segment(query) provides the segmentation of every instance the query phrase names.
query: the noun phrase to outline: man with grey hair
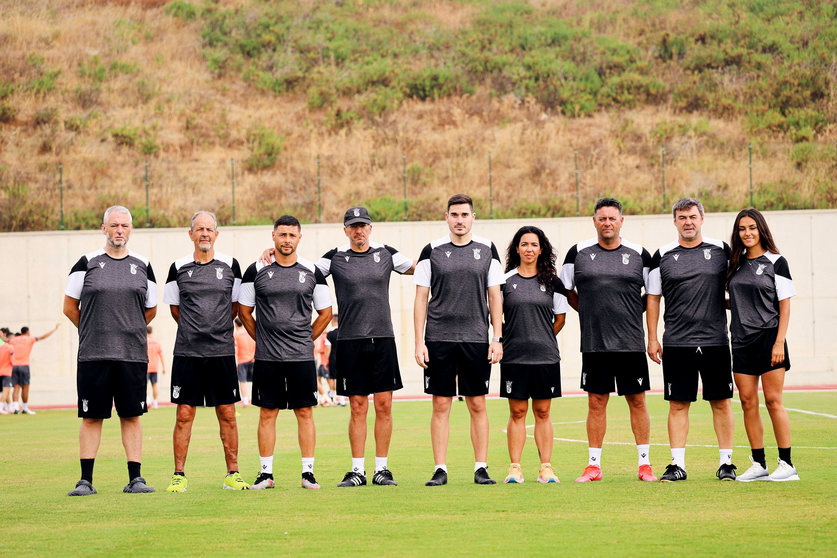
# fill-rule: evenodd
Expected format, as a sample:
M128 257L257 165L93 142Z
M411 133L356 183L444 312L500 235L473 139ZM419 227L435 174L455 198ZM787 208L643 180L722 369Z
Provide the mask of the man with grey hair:
M727 333L725 284L730 248L725 242L701 236L705 210L696 198L684 197L674 204L672 212L679 239L660 248L653 256L650 271L646 319L648 330L648 355L658 364L663 363L664 397L669 403L668 427L672 459L661 478L663 482L686 480L685 450L688 431L690 406L697 398L698 375L702 382L703 399L710 403L720 456L716 477L725 481L735 480L736 476L732 458L734 420L730 401L733 393L730 352ZM665 297L663 347L659 342L657 333L661 297Z
M215 407L226 461L227 473L222 484L223 489L244 490L249 487L238 471L238 435L234 404L240 400L235 355L233 318L238 314L238 298L241 282L240 266L233 257L215 251L214 246L219 234L215 215L207 211L198 211L191 218L188 234L194 245L194 251L171 264L166 282L163 298L178 326L172 366L171 401L177 404L177 416L173 434L174 472L167 493L185 492L189 483L184 470L197 405Z
M81 477L69 496L95 495L92 479L95 458L100 444L103 420L111 417L111 410L114 405L120 419L122 440L128 462L129 482L122 491L128 493L154 492L141 475L142 432L139 417L146 412L146 381L147 359L146 326L156 316L157 293L156 281L149 260L127 249L132 226L131 212L123 206L112 206L105 211L102 228L106 241L105 248L83 255L73 267L67 281L63 312L79 330L77 382L78 398L78 415L82 420L79 438Z

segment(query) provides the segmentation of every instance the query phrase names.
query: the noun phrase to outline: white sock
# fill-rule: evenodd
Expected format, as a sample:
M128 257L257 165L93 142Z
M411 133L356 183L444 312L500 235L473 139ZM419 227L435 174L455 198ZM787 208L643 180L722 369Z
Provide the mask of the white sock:
M601 460L602 448L598 448L588 447L588 465L593 465L601 467Z
M435 467L434 471L437 469L442 469L446 474L448 471L446 465L447 464L436 464Z
M302 473L307 473L305 472L313 473L314 463L315 458L313 457L307 458L303 457L301 458L302 464Z
M363 457L359 458L354 458L353 456L352 461L352 471L365 476L365 460Z
M273 471L273 455L265 457L261 456L259 457L260 461L260 472L266 474L272 475Z
M336 393L334 390L329 390L328 393L328 397L333 400L335 399Z
M650 465L650 444L637 444L638 458L638 466L646 465Z
M487 470L487 463L485 462L475 462L474 467L474 472L475 472L480 468L486 468Z
M28 403L22 403L22 410L27 411L28 409Z
M684 470L686 469L685 464L685 453L686 449L685 448L671 448L672 463L680 467Z
M375 456L375 467L374 471L377 472L387 468L388 457L381 457Z
M14 401L13 404L14 410L20 410L20 405L18 401Z
M732 457L733 449L719 449L719 455L720 459L719 466L725 464L730 465L732 462Z

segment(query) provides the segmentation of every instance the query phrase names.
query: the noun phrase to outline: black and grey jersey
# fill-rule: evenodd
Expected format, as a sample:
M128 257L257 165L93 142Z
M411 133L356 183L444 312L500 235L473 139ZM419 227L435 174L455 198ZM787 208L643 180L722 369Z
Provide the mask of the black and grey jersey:
M542 285L536 276L530 277L522 277L517 268L505 273L505 282L502 288L504 325L503 330L503 363L534 365L553 364L559 362L560 356L553 326L556 315L566 314L568 307L566 291L560 280L556 277L552 285Z
M503 273L496 248L490 240L475 235L468 244L460 246L453 244L449 237L445 236L430 243L422 250L415 272L414 281L416 285L430 288L426 325L425 340L433 342L459 342L488 343L489 310L487 303L487 288L503 284Z
M295 264L285 268L274 261L269 265L257 262L249 266L243 276L239 299L239 304L255 308L256 330L256 360L279 362L313 361L314 344L312 338L312 309L321 310L332 306L331 296L322 273L309 261L299 258Z
M179 317L174 352L174 356L205 357L228 356L235 354L233 334L232 304L238 301L241 278L239 263L231 256L216 252L213 260L204 264L196 262L192 254L181 258L170 264L162 301L170 305L179 307Z
M157 306L157 285L151 265L147 259L131 251L122 259L113 259L102 249L83 255L73 267L68 278L65 294L80 301L78 361L113 360L131 362L148 362L147 348L145 310Z
M724 285L728 268L729 246L723 241L704 237L701 244L690 248L684 247L675 241L657 250L652 258L648 294L661 295L665 298L663 345L676 347L719 346L728 345L725 293Z
M761 256L751 259L744 259L730 279L729 286L731 313L731 324L730 329L733 347L745 346L756 336L765 330L777 327L779 320L779 302L796 295L787 260L779 254L767 252Z
M365 252L357 252L352 250L349 244L330 250L315 264L325 277L332 276L334 283L340 318L339 339L364 339L376 337L394 337L389 299L389 285L392 272L403 273L409 270L413 264L412 260L404 256L393 247L370 242L369 249Z
M597 237L577 244L568 250L561 271L561 279L568 292L575 288L578 293L578 311L581 330L581 352L645 352L645 339L643 321L644 303L641 290L648 290L648 275L651 258L650 253L640 245L623 239L619 248L607 250L598 243Z

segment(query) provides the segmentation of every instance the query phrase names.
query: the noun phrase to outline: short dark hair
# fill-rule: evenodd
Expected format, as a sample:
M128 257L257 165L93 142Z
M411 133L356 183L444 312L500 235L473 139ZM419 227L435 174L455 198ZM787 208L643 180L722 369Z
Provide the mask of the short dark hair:
M468 204L473 212L473 201L471 197L465 194L455 194L448 200L447 205L447 210L453 205Z
M235 325L240 327L244 325L243 324L239 318L235 318L234 321Z
M151 334L153 330L152 327L153 326L148 325L146 329L147 333L147 334Z
M622 206L621 202L614 198L610 197L605 197L599 199L596 203L594 209L594 213L599 209L603 207L613 207L617 208L621 216L622 210Z
M29 332L29 327L25 326L22 326L20 330L20 334L25 334Z
M695 198L691 197L684 197L679 200L673 205L672 210L672 216L676 218L677 211L686 211L693 207L697 207L699 212L702 218L704 215L704 208L701 202Z
M294 226L301 230L301 225L299 221L296 217L289 215L283 215L276 220L274 224L274 230L279 226Z

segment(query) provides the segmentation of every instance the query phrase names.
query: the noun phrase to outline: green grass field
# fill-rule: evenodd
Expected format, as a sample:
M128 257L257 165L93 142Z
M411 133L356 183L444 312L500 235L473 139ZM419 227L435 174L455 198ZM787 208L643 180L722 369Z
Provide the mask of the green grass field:
M220 490L224 467L216 419L210 409L199 409L186 468L190 483L187 494L165 494L172 469L171 438L174 407L152 411L143 418L144 440L143 474L159 492L148 495L121 494L128 477L116 419L106 422L93 480L99 494L79 499L65 496L78 478L77 437L79 422L74 411L41 411L35 416L5 416L0 419L0 553L7 556L83 555L365 555L369 556L522 555L711 555L724 556L833 555L837 536L836 474L837 470L837 392L803 393L786 393L794 440L793 458L803 481L784 483L721 483L714 478L718 457L708 404L700 402L693 407L687 460L688 480L680 483L642 483L636 480L636 459L625 402L614 397L609 408L609 426L603 458L604 481L585 485L572 482L586 463L585 398L556 399L553 408L556 442L553 461L561 484L537 484L538 459L533 439L528 439L523 461L525 485L502 485L508 463L504 430L507 417L506 401L490 399L491 433L488 470L500 485L478 486L472 483L473 457L464 402L454 405L448 462L449 485L437 488L423 487L433 468L429 436L430 402L399 402L394 405L395 432L389 461L399 487L335 488L349 464L346 408L317 409L315 415L318 432L316 475L323 488L318 491L301 490L295 420L290 412L280 413L274 475L278 483L274 490L242 493ZM258 470L256 431L258 408L243 409L239 419L241 471L250 483ZM652 423L652 461L658 476L669 461L666 428L667 406L660 395L648 396ZM735 462L742 472L750 465L740 408L736 402ZM773 468L777 456L767 413L763 411L769 468ZM367 451L367 468L371 473L374 451L371 439Z

